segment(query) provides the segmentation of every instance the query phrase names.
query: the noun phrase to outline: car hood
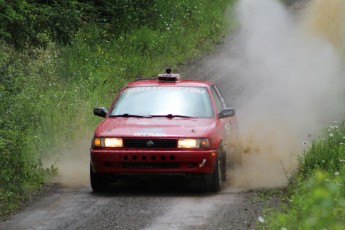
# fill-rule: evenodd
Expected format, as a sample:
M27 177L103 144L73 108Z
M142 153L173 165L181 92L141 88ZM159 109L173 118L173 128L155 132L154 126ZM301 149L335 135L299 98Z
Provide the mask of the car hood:
M117 137L186 137L200 137L207 136L207 134L211 128L215 127L215 121L211 119L179 118L107 118L100 124L96 130L95 136L106 137L112 136Z

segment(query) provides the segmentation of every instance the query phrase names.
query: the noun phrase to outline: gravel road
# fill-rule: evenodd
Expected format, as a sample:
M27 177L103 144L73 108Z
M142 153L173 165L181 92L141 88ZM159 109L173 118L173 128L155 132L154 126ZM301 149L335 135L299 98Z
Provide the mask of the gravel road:
M260 213L264 203L259 201L260 197L256 191L241 191L236 188L229 187L224 189L219 194L203 194L195 191L180 183L160 182L154 184L150 183L119 185L108 193L94 196L89 187L69 188L63 188L55 185L52 191L38 200L21 212L4 222L0 223L0 229L251 229Z
M87 141L79 144L78 150L72 149L74 160L67 159L64 164L66 175L60 175L63 179L58 183L52 185L39 195L20 212L0 222L0 229L158 229L254 229L258 218L262 213L263 207L270 207L279 204L277 197L270 192L270 196L261 188L283 187L286 183L286 177L276 172L279 162L269 161L269 165L261 156L245 156L242 172L228 172L230 178L222 191L216 194L206 194L201 192L189 181L179 179L147 181L137 181L115 184L108 193L94 195L88 183L88 161L89 141L86 137ZM234 108L240 107L243 102L243 95L254 95L243 79L243 73L240 68L246 60L241 55L241 46L236 45L239 38L234 32L223 40L226 41L219 45L216 51L179 68L179 72L183 75L215 81L219 85ZM295 2L301 7L301 1L288 1L290 6Z

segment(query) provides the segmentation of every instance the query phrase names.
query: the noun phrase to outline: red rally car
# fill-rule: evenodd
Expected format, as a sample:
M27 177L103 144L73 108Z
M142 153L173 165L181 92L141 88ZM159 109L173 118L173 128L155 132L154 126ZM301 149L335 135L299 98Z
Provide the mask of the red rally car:
M220 190L223 183L226 179L226 158L229 153L228 146L236 135L237 125L235 114L235 110L229 107L216 85L212 82L196 80L181 80L179 74L174 74L168 69L166 74L161 74L155 79L138 80L130 83L122 89L113 102L109 110L103 107L94 107L94 114L105 118L95 130L90 151L90 176L91 186L94 192L100 192L106 190L110 179L118 178L122 176L151 175L179 175L194 176L201 179L208 191L216 192Z

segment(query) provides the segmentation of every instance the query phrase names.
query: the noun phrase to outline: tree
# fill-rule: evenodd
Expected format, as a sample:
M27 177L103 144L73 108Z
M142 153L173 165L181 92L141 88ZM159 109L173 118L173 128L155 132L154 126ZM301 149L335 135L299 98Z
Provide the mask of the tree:
M21 49L32 46L45 46L50 41L56 42L60 44L69 44L75 33L79 29L81 22L82 7L88 5L85 3L80 3L74 0L0 0L0 36L8 43L13 44L16 48Z

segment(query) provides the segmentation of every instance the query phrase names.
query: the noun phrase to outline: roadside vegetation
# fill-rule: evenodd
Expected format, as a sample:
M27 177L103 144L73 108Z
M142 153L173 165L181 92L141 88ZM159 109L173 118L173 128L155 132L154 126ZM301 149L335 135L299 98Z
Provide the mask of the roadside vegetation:
M108 105L116 92L129 81L140 76L153 76L169 67L173 68L191 58L211 48L213 43L218 41L225 29L224 11L233 0L198 1L180 0L134 0L114 1L108 0L82 1L59 0L49 1L17 0L0 0L0 177L0 216L8 214L20 207L20 203L30 198L30 194L40 188L58 173L53 164L45 165L47 160L58 159L59 151L77 139L80 133L90 133L98 121L92 114L93 105Z
M299 159L298 170L290 179L285 195L280 196L282 205L278 208L266 209L263 216L258 217L257 229L278 229L282 230L297 229L328 229L345 230L345 120L342 121L336 121L330 126L321 131L320 136L315 138ZM342 34L336 26L331 30L327 31L330 24L336 24L343 11L334 12L335 8L344 10L342 1L338 1L331 4L325 1L316 1L318 7L323 7L318 16L321 17L323 22L328 21L323 26L321 23L318 33L324 35L332 43L336 46L341 46L341 42L345 42L341 38ZM325 8L326 4L330 4L329 8ZM344 58L345 53L342 52ZM289 3L289 0L284 1ZM336 37L340 39L333 39Z
M275 209L267 209L265 215L258 220L258 229L279 229L283 230L294 229L336 229L338 230L345 229L345 133L345 122L339 123L335 122L335 124L324 131L320 138L315 139L300 159L297 174L291 180L288 187L286 196L282 196L282 204L279 210Z

